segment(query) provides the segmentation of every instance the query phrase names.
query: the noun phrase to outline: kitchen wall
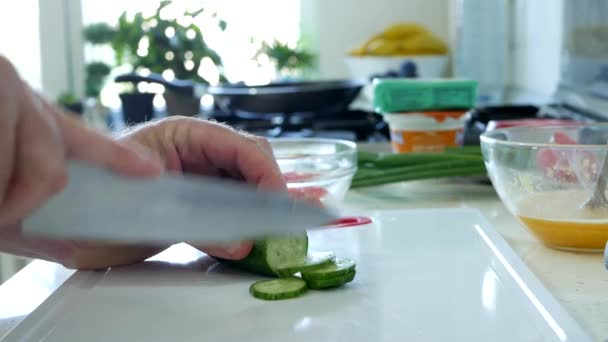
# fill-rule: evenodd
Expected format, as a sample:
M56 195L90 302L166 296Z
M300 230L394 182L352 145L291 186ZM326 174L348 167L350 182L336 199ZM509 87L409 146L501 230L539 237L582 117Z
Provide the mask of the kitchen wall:
M319 55L319 76L323 78L336 78L349 76L344 60L348 50L362 43L372 35L394 22L401 21L414 21L425 25L445 41L455 43L452 35L456 32L452 22L460 1L452 0L301 0L301 21L302 33ZM513 7L510 20L510 39L508 50L509 76L506 80L508 88L526 94L523 98L546 98L553 94L559 78L562 14L563 0L511 0L507 2Z
M413 21L424 25L445 41L449 41L449 27L448 4L450 0L306 0L301 0L301 23L303 36L310 41L314 49L319 55L319 73L322 78L337 78L350 76L344 61L347 51L361 44L373 35L393 23L401 21Z
M511 79L511 86L521 91L529 92L532 96L545 97L552 95L556 88L559 80L560 70L562 39L562 18L563 0L515 0L514 16L513 21L511 55L513 65Z

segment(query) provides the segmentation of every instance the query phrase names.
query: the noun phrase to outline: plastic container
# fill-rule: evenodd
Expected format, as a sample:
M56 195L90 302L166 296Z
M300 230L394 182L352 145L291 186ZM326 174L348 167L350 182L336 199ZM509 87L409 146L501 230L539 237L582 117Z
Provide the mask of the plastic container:
M392 78L388 79L376 78L373 82L374 92L373 103L375 111L382 113L388 113L443 110L447 111L456 110L468 110L475 106L477 84L474 80L460 79L420 79Z
M419 152L441 152L447 147L460 145L462 139L465 123L466 111L438 111L434 112L389 113L383 114L385 120L388 123L391 135L391 142L394 152L398 153Z

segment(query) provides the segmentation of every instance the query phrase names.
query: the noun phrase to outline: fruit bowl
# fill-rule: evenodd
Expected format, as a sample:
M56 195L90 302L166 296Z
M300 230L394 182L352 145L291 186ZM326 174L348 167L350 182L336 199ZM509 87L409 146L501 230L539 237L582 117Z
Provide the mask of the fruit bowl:
M284 176L291 193L297 196L323 202L330 201L341 201L344 197L350 186L353 177L357 169L357 163L356 144L352 142L336 139L298 138L278 138L269 140L275 157Z
M512 214L535 236L544 244L552 248L582 251L602 251L608 240L608 209L588 209L581 206L590 198L608 150L608 124L570 124L554 126L532 127L517 127L498 129L484 133L481 137L482 152L490 178L501 200Z

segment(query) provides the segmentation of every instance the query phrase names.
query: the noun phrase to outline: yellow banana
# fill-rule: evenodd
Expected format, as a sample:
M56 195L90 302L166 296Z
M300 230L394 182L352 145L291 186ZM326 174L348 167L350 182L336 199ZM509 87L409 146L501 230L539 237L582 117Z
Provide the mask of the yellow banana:
M415 35L428 34L427 30L423 27L417 24L413 23L399 23L390 26L383 31L382 36L387 39L402 39L410 37Z
M382 56L413 55L446 54L448 51L447 45L440 39L435 36L423 26L413 23L398 23L387 27L381 34L376 34L370 38L362 45L349 51L349 55L354 56L363 56L367 55Z
M400 42L398 50L400 53L407 54L443 54L447 53L447 46L439 39L433 36L429 35L422 35L420 36L414 36L404 41Z

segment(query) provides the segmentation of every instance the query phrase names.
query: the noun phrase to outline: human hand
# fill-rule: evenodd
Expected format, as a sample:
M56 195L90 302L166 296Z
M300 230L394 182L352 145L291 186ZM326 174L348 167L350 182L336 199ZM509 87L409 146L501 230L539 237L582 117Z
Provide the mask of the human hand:
M272 152L270 144L263 138L237 132L226 126L218 123L192 118L175 117L144 126L124 136L122 140L139 144L158 154L165 163L165 168L170 172L188 173L239 180L255 185L261 190L282 192L287 190L284 181ZM240 259L246 257L250 251L252 246L251 242L242 242L227 246L201 246L194 241L187 241L206 253L215 256L227 259ZM204 223L201 223L201 229L204 229Z
M236 179L255 185L261 190L272 191L286 191L285 183L272 153L271 147L265 139L237 132L230 128L220 124L199 119L180 117L172 117L161 121L144 124L118 139L124 143L133 144L144 147L163 161L165 167L168 172L187 173ZM107 268L113 266L129 264L143 261L169 246L140 246L109 244L81 244L70 260L69 267L83 269ZM203 246L195 241L186 241L208 254L226 259L242 259L248 255L252 246L251 242L241 242L228 246ZM203 221L200 229L205 229Z
M21 235L21 221L53 195L64 187L67 181L67 159L77 159L90 162L127 175L143 177L155 176L162 172L162 164L152 156L135 147L109 138L86 127L76 118L61 111L33 91L19 76L12 64L5 57L0 57L0 251L29 257L46 259L70 265L83 244L67 241L59 241L29 238Z

